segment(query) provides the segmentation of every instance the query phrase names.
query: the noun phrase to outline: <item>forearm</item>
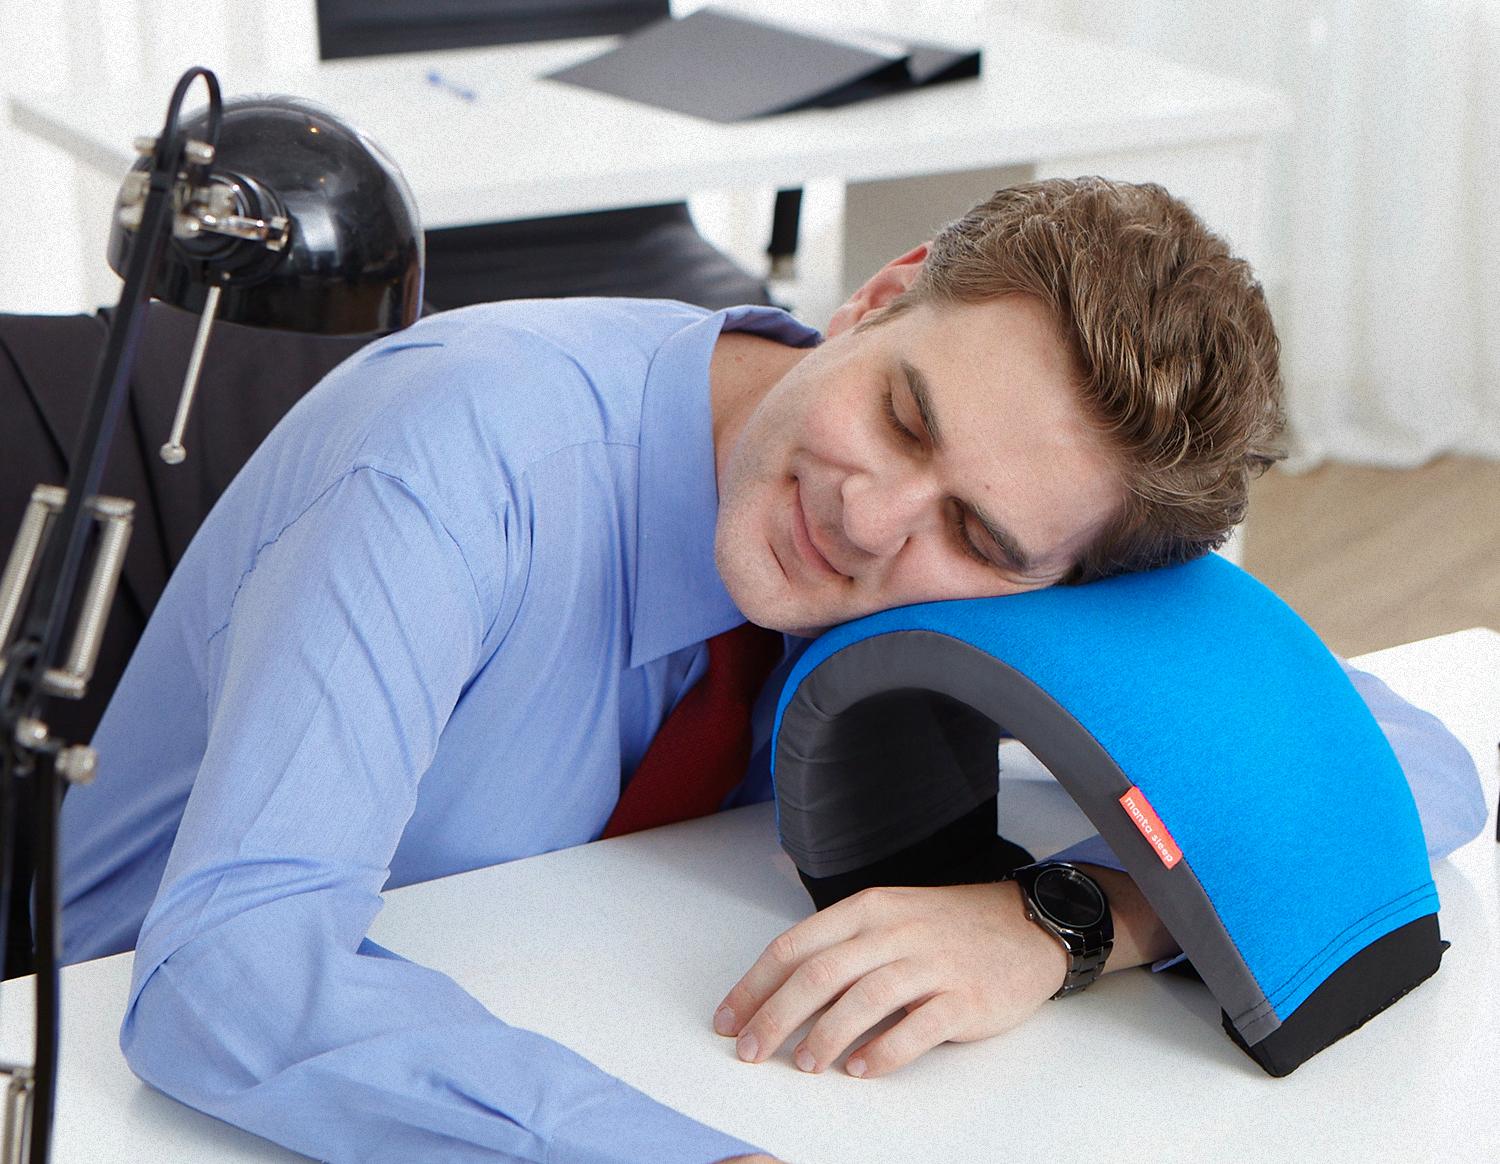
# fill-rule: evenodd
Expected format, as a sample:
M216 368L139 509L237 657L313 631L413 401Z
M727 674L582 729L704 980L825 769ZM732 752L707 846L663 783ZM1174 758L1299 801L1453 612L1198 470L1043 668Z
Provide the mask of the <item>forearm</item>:
M1083 869L1099 883L1109 901L1114 929L1114 945L1105 966L1106 973L1152 963L1179 954L1180 948L1133 880L1125 873L1115 869L1094 865L1080 865Z
M702 1164L751 1149L637 1093L554 1042L503 1023L450 979L363 942L449 715L482 655L490 615L454 540L404 484L363 470L342 480L262 550L237 590L231 621L215 639L220 677L210 685L209 736L157 899L141 931L121 1045L133 1070L160 1089L207 1113L319 1159L339 1162L557 1160L619 1164L647 1159ZM434 831L422 843L446 844Z
M752 1150L749 1144L703 1126L633 1090L554 1042L500 1022L448 978L373 950L357 954L330 948L310 931L329 910L296 898L243 917L188 945L152 973L128 1014L121 1042L132 1068L156 1087L208 1113L320 1160L358 1162L433 1160L464 1162L559 1159L615 1164L644 1160L701 1164ZM310 954L309 963L294 964L276 953L285 946Z

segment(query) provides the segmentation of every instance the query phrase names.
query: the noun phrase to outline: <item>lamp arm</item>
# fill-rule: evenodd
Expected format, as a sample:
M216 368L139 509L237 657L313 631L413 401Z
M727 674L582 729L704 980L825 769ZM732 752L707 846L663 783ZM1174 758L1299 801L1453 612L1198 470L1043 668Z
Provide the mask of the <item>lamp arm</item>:
M0 946L3 950L12 894L26 894L28 888L10 867L25 782L30 781L31 834L36 844L35 928L36 1024L34 1073L10 1072L28 1094L11 1104L15 1127L12 1142L4 1145L4 1164L48 1164L55 1102L58 1052L58 1003L57 829L63 744L51 737L43 717L44 700L60 693L52 677L61 661L66 621L73 607L88 536L98 508L96 497L137 353L147 303L154 287L175 214L174 190L185 167L190 179L203 177L212 161L212 150L189 152L176 127L182 102L193 81L201 75L209 90L208 144L216 145L222 102L216 76L204 68L192 68L178 80L161 134L153 145L148 190L118 305L112 316L70 466L65 497L40 550L40 565L31 584L8 568L19 602L18 632L0 657L0 848L4 854L0 906ZM109 553L115 577L125 548L117 536ZM108 609L109 597L95 590L87 603ZM65 694L82 695L82 682Z

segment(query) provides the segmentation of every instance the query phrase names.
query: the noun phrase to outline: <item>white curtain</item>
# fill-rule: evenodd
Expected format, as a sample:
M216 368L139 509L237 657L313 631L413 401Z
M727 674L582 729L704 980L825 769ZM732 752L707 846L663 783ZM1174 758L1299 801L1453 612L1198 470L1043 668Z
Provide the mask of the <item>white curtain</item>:
M1500 27L1500 0L1267 0L1230 4L1183 0L1055 0L1051 3L1000 6L1010 18L1041 19L1095 39L1112 40L1280 91L1295 104L1296 122L1271 150L1269 251L1259 259L1282 339L1295 465L1307 467L1325 458L1406 467L1450 451L1500 458Z

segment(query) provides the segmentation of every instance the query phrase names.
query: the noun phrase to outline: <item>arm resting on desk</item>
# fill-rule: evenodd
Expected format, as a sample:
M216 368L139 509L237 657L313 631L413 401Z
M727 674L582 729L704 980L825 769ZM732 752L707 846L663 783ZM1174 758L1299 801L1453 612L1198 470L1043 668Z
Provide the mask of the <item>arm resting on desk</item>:
M714 1025L721 1034L737 1036L740 1058L759 1063L770 1057L805 1021L818 1016L808 1036L792 1050L792 1059L805 1071L821 1072L849 1050L846 1072L870 1078L895 1071L944 1041L969 1042L998 1035L1017 1026L1055 994L1067 974L1067 959L1059 941L1028 919L1015 881L966 885L868 889L833 904L779 936L724 999ZM1116 943L1105 970L1122 969L1171 954L1176 946L1132 882L1123 872L1100 870L1115 915ZM899 1022L867 1042L859 1042L870 1028L905 1011Z
M449 978L388 953L365 939L393 856L452 708L484 656L484 632L490 621L461 554L441 521L396 478L364 468L342 477L262 551L239 585L230 622L212 637L209 741L160 890L141 931L121 1043L132 1069L146 1081L192 1106L323 1161L564 1160L592 1164L627 1164L644 1159L702 1164L753 1150L645 1097L554 1042L501 1022Z
M727 995L714 1022L717 1031L740 1039L740 1057L759 1062L770 1056L800 1025L824 1011L792 1056L805 1070L822 1071L853 1045L846 1070L869 1077L894 1071L943 1041L970 1041L999 1034L1019 1024L1052 996L1067 971L1061 945L1026 918L1014 882L994 884L869 890L834 904L780 936ZM1432 856L1442 857L1477 834L1486 820L1486 807L1471 757L1436 718L1399 698L1382 682L1345 664L1346 671L1387 735L1411 785ZM1178 946L1106 844L1095 835L1056 856L1089 865L1110 899L1116 937L1106 973L1157 961L1176 955ZM905 1018L866 1044L856 1043L871 1026L905 1010Z

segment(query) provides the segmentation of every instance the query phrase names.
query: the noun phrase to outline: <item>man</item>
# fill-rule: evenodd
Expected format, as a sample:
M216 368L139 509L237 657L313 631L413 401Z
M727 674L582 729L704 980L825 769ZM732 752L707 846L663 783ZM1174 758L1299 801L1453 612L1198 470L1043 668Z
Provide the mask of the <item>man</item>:
M1184 559L1216 546L1243 512L1247 475L1268 462L1279 419L1275 332L1249 271L1165 191L1085 179L1009 189L875 275L832 319L826 340L773 308L708 313L671 303L591 300L488 305L436 316L359 353L295 408L230 487L175 573L98 732L102 778L65 804L64 933L69 960L138 946L121 1044L138 1075L185 1102L319 1158L341 1160L721 1161L755 1150L639 1095L554 1043L502 1023L450 981L367 940L381 889L591 840L605 827L664 720L707 669L713 640L747 620L797 637L900 603L1016 592ZM804 1067L880 1075L945 1039L976 1039L1012 1026L1057 991L1065 966L1058 943L1025 918L1014 883L862 893L794 927L732 988L714 1021L747 1061L766 1059L804 1019L828 1007L793 1057ZM1434 722L1367 687L1388 726L1407 714L1419 738L1403 754L1439 851L1470 826L1473 768ZM1115 914L1114 970L1173 953L1171 940L1123 872L1093 865ZM764 743L784 660L755 708L756 760L725 806L768 798ZM911 1013L879 1038L857 1043L873 1022L903 1008Z

